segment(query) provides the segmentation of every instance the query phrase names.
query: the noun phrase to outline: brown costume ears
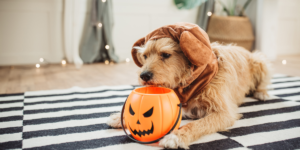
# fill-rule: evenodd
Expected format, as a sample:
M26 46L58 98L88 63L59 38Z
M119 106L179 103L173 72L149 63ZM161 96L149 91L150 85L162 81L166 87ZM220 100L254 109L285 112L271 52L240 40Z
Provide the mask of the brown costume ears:
M180 46L183 52L190 62L196 66L201 66L207 64L211 59L212 54L211 56L212 50L210 49L210 45L209 47L204 44L203 42L198 39L191 33L187 31L184 31L181 36L180 39Z
M137 46L141 46L145 44L148 40L153 40L161 38L167 38L165 37L171 38L180 44L180 46L182 50L185 55L193 65L197 66L201 66L206 64L210 62L212 58L212 51L210 46L210 42L206 33L201 28L194 24L186 23L179 23L177 24L164 26L155 30L149 34L145 37L138 40L133 46L133 47ZM134 48L132 50L132 55L133 59L137 66L142 67L142 63L137 59L138 50Z
M138 67L142 67L143 66L139 60L137 54L138 56L138 50L140 50L133 47L144 45L145 43L145 38L142 38L138 40L133 46L132 52L130 53L132 53L132 57L135 63Z

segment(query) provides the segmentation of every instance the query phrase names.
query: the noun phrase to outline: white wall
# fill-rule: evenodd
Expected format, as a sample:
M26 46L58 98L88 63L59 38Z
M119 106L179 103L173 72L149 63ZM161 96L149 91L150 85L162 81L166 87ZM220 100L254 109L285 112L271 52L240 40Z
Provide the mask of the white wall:
M81 38L84 22L84 18L90 14L87 4L88 0L73 1L71 14L77 16L73 19L67 18L67 22L63 22L63 0L0 0L0 65L29 64L37 63L41 56L51 63L55 63L60 62L64 55L72 62L74 59L73 52L75 49L75 45L79 45ZM178 22L189 22L196 23L197 8L190 10L178 10L172 0L113 0L113 10L115 23L113 31L113 38L116 49L116 53L120 56L121 61L127 58L131 58L131 48L134 42L151 31L161 26ZM70 23L70 30L64 30L63 23ZM70 2L67 0L64 2ZM65 38L63 35L65 32Z
M131 50L132 46L136 41L150 32L155 29L164 25L171 24L178 22L188 22L195 23L196 21L197 11L198 7L190 10L178 10L172 0L113 0L113 8L115 24L114 26L113 35L114 42L116 49L116 54L120 57L121 61L127 58L131 58Z
M257 36L257 49L263 52L272 60L276 59L277 55L287 55L300 54L300 28L299 30L300 24L300 0L259 0L257 4L257 27L256 32Z
M0 0L0 65L29 64L37 63L40 57L44 58L49 62L59 62L63 57L64 42L63 37L63 0ZM116 53L120 56L121 61L127 58L131 58L131 47L135 41L155 29L161 26L178 22L196 22L197 8L190 10L178 10L171 0L113 0L114 17L115 23L113 33L113 37L116 49ZM253 0L250 4L246 12L250 18L256 18L251 20L256 30L256 40L257 44L256 48L263 51L273 60L278 55L300 54L300 0ZM74 32L70 36L74 37L72 40L79 44L84 22L84 17L90 14L87 4L87 0L81 0L74 3L74 13L77 17L73 22ZM258 12L254 12L255 4Z
M278 45L277 52L278 55L283 55L300 54L300 0L278 0L278 36L277 41Z
M277 44L278 36L278 0L259 0L257 3L257 12L256 33L256 49L261 51L266 54L267 57L271 60L272 60L276 59L278 51L278 42Z
M38 63L40 57L44 58L50 62L60 62L63 56L62 45L62 0L1 0L0 3L0 65L29 64Z

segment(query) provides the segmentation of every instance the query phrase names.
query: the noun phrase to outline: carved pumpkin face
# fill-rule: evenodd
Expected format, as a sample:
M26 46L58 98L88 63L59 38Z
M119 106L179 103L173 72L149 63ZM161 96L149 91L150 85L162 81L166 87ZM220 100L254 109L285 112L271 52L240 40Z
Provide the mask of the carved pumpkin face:
M173 126L176 121L177 117L178 117L179 107L177 106L180 102L174 91L170 89L158 87L144 87L133 90L129 96L125 105L124 115L126 124L128 129L133 137L138 140L144 142L152 141L158 139L168 133ZM178 128L180 124L181 116L180 119L175 129L179 129Z

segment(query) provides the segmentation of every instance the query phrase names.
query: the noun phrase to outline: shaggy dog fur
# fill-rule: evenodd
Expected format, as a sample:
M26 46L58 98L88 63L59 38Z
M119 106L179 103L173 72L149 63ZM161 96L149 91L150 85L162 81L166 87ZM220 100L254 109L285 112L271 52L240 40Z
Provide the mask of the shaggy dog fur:
M181 148L188 149L189 144L202 136L220 131L226 131L228 127L232 126L242 115L238 114L238 106L243 103L244 96L252 93L255 98L260 100L264 100L268 97L267 90L267 85L269 84L271 75L269 70L268 63L263 55L257 52L251 53L241 47L229 45L224 46L213 42L211 46L214 53L217 57L219 69L217 74L207 86L195 97L189 100L187 107L183 107L183 117L198 119L183 126L178 130L174 131L170 134L166 136L158 143L166 148ZM186 80L190 77L190 63L181 50L179 44L169 38L161 38L161 39L149 41L142 47L135 47L139 50L138 57L139 61L144 65L140 70L139 74L145 71L153 72L153 76L150 80L146 82L139 78L140 85L153 85L165 87L173 89L186 84ZM120 113L111 115L107 125L117 128L121 128L120 119Z

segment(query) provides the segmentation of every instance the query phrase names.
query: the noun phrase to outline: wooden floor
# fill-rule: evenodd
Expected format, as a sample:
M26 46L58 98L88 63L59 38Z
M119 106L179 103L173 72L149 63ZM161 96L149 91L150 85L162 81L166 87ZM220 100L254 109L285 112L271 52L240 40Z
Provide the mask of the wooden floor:
M87 64L83 65L79 70L73 64L69 64L65 66L59 64L45 65L37 69L34 65L20 66L4 67L0 67L0 94L9 93L18 93L28 91L46 90L57 89L61 89L70 88L74 86L85 87L92 87L104 85L127 85L129 84L134 85L138 85L137 77L137 73L138 67L132 63L123 63L111 65L106 65L102 63L96 64Z
M106 65L102 63L96 64L87 64L82 66L81 69L76 69L75 65L69 64L63 66L59 64L43 65L37 69L34 65L18 66L10 66L0 67L0 94L17 93L28 91L46 90L57 89L61 89L70 88L74 86L87 87L92 87L104 85L138 85L138 80L137 82L138 77L137 73L138 67L132 62L127 63L123 63L110 65ZM285 74L293 76L300 76L300 55L295 55L293 56L279 56L277 60L272 62L274 70L273 73L278 73ZM287 61L286 65L281 64L283 59Z

